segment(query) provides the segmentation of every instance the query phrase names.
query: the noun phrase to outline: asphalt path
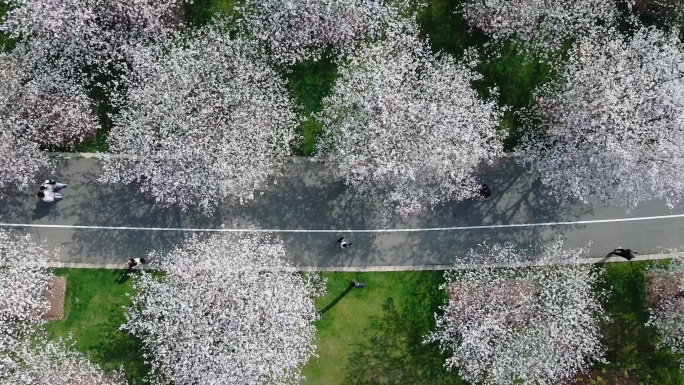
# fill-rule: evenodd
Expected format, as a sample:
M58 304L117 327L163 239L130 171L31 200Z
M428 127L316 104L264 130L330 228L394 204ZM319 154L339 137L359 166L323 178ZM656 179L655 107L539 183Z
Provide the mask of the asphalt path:
M106 264L120 263L129 258L145 256L150 250L167 251L188 236L208 236L217 231L234 233L255 227L283 238L290 260L304 267L335 268L414 267L466 262L467 251L481 243L512 242L522 245L551 241L555 235L564 236L568 247L582 246L592 241L590 257L602 257L619 245L646 254L658 254L669 248L684 249L684 208L668 209L662 201L648 202L629 212L620 207L592 207L585 205L560 205L546 193L536 176L509 159L504 159L493 167L483 167L477 175L492 188L493 195L484 201L449 202L430 211L406 218L384 218L378 201L365 202L355 198L353 194L327 165L300 160L286 165L277 185L270 185L255 201L243 206L227 206L210 216L161 207L149 197L139 193L134 185L105 185L97 182L100 170L97 159L61 159L55 175L38 175L36 189L42 180L52 176L70 185L62 191L65 199L55 204L46 204L38 200L33 190L23 192L13 189L0 190L0 226L20 232L29 232L50 248L58 248L59 261L71 263ZM339 237L347 237L355 246L342 251L336 242Z

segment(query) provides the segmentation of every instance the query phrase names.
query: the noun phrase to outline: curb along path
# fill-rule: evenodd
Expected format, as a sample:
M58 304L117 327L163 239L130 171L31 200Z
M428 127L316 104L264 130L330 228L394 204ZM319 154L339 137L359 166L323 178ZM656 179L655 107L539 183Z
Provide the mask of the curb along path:
M433 265L384 266L358 267L300 267L299 270L305 272L381 272L404 271L439 271L453 269L451 268L462 270L478 268L478 265L468 264L453 265L443 264L435 264ZM582 264L614 263L657 260L663 260L669 258L670 254L650 254L648 255L639 255L630 261L620 257L602 257L580 259L576 262ZM95 269L123 269L123 263L111 263L107 264L87 263L61 263L51 262L47 265L51 268L72 268ZM544 264L534 263L526 263L518 266L539 266ZM509 267L512 265L500 264L495 264L496 267ZM146 270L151 269L148 267L142 267Z

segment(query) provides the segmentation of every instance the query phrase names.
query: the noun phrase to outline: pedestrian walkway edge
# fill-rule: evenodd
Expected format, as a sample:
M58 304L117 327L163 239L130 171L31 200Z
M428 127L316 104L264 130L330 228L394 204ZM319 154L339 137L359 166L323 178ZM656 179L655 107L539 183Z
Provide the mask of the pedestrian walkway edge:
M300 266L298 270L306 272L381 272L404 271L439 271L453 269L472 269L480 267L482 265L466 264L460 264L456 265L448 264L426 264L422 265L375 266L348 267L340 266L325 267L311 266ZM106 263L50 262L47 267L54 268L71 268L94 269L123 269L123 263ZM629 262L622 257L609 257L596 257L580 259L578 263L590 264L594 264L624 262ZM661 254L655 254L639 255L631 261L661 260L670 258L672 254L666 253ZM539 263L532 263L519 266L531 266L548 265L544 262ZM510 267L510 265L498 264L491 267ZM5 265L0 262L0 266Z

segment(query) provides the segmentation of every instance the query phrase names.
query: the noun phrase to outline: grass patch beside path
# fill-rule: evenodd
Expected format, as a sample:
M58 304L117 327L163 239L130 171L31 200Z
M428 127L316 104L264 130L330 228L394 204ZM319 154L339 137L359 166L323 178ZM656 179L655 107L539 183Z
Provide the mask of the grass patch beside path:
M335 304L327 310L317 324L319 359L314 358L304 370L307 379L306 384L320 384L324 385L343 384L355 385L368 384L410 384L414 385L429 384L465 384L456 373L449 373L443 368L444 358L436 344L424 344L423 339L434 327L434 314L445 298L439 287L442 282L442 272L421 272L355 273L325 273L329 283L327 295L316 302L320 310ZM362 289L352 289L342 297L352 280L364 282L368 285Z
M129 334L118 330L119 326L125 322L124 310L122 306L131 304L126 294L133 292L131 279L121 283L116 282L123 270L85 269L57 269L54 274L67 277L65 304L65 318L59 321L49 322L46 327L52 338L66 337L71 332L76 342L75 348L90 355L92 361L98 364L107 372L123 366L130 384L141 384L149 368L143 364L140 342Z

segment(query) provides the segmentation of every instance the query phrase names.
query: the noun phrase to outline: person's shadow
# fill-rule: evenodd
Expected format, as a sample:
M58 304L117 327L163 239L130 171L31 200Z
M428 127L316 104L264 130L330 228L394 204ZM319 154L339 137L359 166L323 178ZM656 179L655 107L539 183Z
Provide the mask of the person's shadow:
M123 284L129 280L131 276L134 272L133 270L125 269L123 270L114 270L114 274L116 274L120 272L119 276L116 278L115 282L118 284Z
M326 307L319 311L319 312L322 316L324 314L331 309L339 302L355 287L355 283L351 282L349 286L340 294L329 304Z
M42 218L50 214L50 213L52 205L53 204L39 200L38 201L31 217L32 220L37 220Z

